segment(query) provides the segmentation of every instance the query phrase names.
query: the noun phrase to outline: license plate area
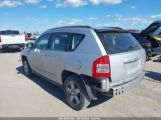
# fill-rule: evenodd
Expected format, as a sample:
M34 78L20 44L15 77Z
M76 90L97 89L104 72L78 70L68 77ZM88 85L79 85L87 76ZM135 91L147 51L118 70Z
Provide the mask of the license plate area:
M127 75L130 74L134 73L140 70L141 68L141 61L142 60L138 59L137 60L129 62L125 62L124 64Z
M10 45L7 47L12 48L19 48L19 45Z
M115 96L123 94L125 92L124 89L123 85L122 85L119 87L110 89L109 94L111 96Z

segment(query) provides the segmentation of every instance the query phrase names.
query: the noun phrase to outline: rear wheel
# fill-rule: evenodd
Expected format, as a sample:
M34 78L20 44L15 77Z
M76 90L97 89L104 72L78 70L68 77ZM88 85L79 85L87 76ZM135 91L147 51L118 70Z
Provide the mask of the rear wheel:
M84 83L80 82L80 78L74 75L72 76L70 76L65 80L64 85L64 91L65 97L69 105L75 110L77 110L77 111L82 109L86 107L90 104L90 100L87 99L84 93L83 88L84 90L83 84Z
M32 76L32 72L28 62L25 58L23 61L23 68L25 76L30 77Z

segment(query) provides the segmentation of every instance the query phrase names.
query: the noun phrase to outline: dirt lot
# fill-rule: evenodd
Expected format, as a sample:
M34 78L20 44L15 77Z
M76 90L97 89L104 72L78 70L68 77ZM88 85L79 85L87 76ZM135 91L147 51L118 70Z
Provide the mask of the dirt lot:
M85 109L81 111L77 112L70 108L66 103L64 99L63 92L61 89L45 80L35 76L31 79L26 78L22 73L22 70L20 58L20 53L1 53L0 56L0 117L59 117L77 117L75 116L84 117L119 117L117 116L126 117L134 117L132 116L140 117L144 116L149 117L161 117L161 62L155 62L149 61L146 65L146 77L136 89L119 96L109 99L106 97L102 97L97 101L92 103L89 108Z

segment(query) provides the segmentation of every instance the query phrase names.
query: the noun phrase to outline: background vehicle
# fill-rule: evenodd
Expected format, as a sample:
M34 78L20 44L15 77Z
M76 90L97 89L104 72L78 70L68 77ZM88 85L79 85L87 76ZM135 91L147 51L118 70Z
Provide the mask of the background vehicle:
M23 35L20 35L20 32L16 30L0 30L0 49L3 50L17 48L17 49L21 49L25 47L25 43L26 43L28 39L27 36Z
M147 60L151 58L149 57L152 57L154 53L151 43L151 42L140 35L140 31L136 30L128 30L135 38L142 46L145 50L146 52Z
M32 36L32 40L36 40L40 35L39 33L34 33Z
M30 33L25 34L27 35L29 40L35 40L41 35L38 33L32 33L34 34Z
M29 40L32 40L32 34L30 33L26 33L27 36Z
M160 37L161 33L161 21L158 21L154 22L139 34L142 34L140 35L147 39L151 42L153 49L154 47L155 54L160 54L161 52L161 41Z
M98 96L97 96L96 92L102 93L106 95L114 96L119 95L127 91L136 87L144 77L145 52L143 48L131 34L125 31L112 28L106 28L98 29L92 28L88 26L71 26L65 27L51 29L43 33L35 42L27 45L28 48L23 50L21 53L24 73L27 77L31 77L33 73L38 75L61 86L64 90L65 97L68 103L72 108L76 110L80 110L85 107L89 105L91 100L96 100Z

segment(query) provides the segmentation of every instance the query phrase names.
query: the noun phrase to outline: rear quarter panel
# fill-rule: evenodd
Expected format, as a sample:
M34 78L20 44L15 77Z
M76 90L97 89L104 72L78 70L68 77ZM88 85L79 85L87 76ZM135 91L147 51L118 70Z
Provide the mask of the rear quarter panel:
M64 71L65 70L73 72L80 75L82 74L92 76L92 64L96 59L104 54L106 54L105 50L103 48L102 44L94 31L90 29L84 29L74 28L70 29L70 28L67 29L63 28L65 29L51 31L47 31L50 33L57 32L66 32L75 33L84 34L85 36L85 37L81 43L79 45L74 51L65 53L61 55L61 61L63 61L62 65L65 65L60 67L60 68L64 68L60 71ZM59 76L58 80L59 79L61 82L61 77L63 76Z

